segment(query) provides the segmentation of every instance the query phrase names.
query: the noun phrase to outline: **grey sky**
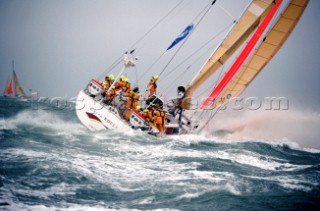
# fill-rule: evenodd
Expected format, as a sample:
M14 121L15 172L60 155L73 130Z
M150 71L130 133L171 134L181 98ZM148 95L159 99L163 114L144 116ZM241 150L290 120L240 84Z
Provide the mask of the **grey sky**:
M129 47L177 4L181 0L76 0L53 0L49 1L37 0L0 0L0 86L3 90L6 80L11 73L11 61L15 59L15 68L21 83L25 90L32 89L39 92L41 96L66 96L71 97L76 96L79 90L84 88L88 81L92 78L100 76ZM320 33L320 2L316 0L311 0L301 20L293 33L276 56L248 89L246 94L258 96L286 96L294 100L296 104L317 108L320 102L318 81L320 77L319 65L320 61L318 54L320 49L318 38ZM177 10L148 36L137 48L137 55L139 59L136 71L133 69L126 72L132 83L136 83L135 71L139 78L193 19L210 1L204 0L185 0ZM196 48L220 30L233 19L216 6L208 14L188 41L190 45L186 44L173 63L167 68L168 72ZM166 87L174 77L179 75L192 62L191 70L182 77L177 85L185 84L191 80L208 55L203 55L193 64L194 58L181 67L181 70L164 80L159 82L159 89ZM159 74L175 51L175 49L165 55L144 77L139 80L140 89L144 91L150 75ZM225 0L217 2L237 18L250 0ZM171 88L167 94L175 95L175 88ZM118 66L117 71L122 67Z

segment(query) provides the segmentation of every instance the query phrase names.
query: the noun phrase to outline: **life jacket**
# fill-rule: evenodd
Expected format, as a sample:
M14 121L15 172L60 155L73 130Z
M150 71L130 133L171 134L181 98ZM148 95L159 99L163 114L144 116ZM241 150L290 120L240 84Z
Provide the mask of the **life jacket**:
M161 110L160 113L160 115L162 119L162 123L163 127L165 127L166 121L166 116L165 112Z
M146 119L151 122L155 121L153 119L154 114L154 110L149 110L147 113L147 118Z
M158 111L157 109L154 113L154 122L157 124L161 124L163 126L165 125L166 115L164 111L160 109Z
M102 84L104 88L102 92L101 93L104 97L107 91L110 87L112 83L108 80L104 80L102 83Z
M160 109L159 109L154 112L154 123L157 128L158 129L160 133L164 133L165 131L165 123L166 117L165 112Z
M132 91L131 92L127 92L125 96L126 96L127 100L127 107L130 106L130 108L135 109L136 109L136 107L140 98L140 97L139 93L136 93Z
M115 94L115 89L112 88L108 93L106 97L107 102L108 101L112 101L114 99L116 92Z
M121 88L122 90L125 84L125 82L123 81L117 81L115 85L115 90L118 92Z
M132 109L136 110L136 108L138 104L140 97L139 93L133 92L131 93L133 93L133 97L131 98L133 98Z
M143 111L142 115L145 119L145 120L149 121L148 115L148 111Z
M126 92L130 92L131 90L131 84L128 82L124 82L123 87L122 87L125 93Z
M132 92L128 92L124 94L126 95L125 96L127 100L126 103L126 108L129 109L132 107L133 97L133 93Z
M139 93L133 92L132 93L132 97L133 101L139 101L140 97Z

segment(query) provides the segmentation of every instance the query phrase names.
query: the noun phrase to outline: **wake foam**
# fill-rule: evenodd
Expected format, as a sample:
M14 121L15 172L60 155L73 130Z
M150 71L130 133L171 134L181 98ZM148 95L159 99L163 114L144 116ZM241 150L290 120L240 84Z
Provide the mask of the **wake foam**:
M60 117L57 113L44 110L25 110L20 112L13 117L6 119L0 119L0 130L14 130L18 128L23 126L27 126L33 129L47 129L52 130L58 133L64 133L69 132L83 134L81 133L85 133L86 129L81 123L64 118Z

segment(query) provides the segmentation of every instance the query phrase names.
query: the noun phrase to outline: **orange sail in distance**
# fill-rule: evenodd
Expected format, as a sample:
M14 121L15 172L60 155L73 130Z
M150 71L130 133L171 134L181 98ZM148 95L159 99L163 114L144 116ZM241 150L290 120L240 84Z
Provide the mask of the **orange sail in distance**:
M12 83L12 79L9 80L9 78L6 83L6 84L4 92L4 96L12 96L13 92Z

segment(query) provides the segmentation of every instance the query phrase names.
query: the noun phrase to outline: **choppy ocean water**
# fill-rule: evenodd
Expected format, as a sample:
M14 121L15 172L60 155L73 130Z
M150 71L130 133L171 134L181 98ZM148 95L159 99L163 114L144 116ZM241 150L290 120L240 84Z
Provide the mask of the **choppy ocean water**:
M72 107L59 109L51 105L43 105L36 107L28 102L13 101L1 98L0 103L0 210L320 210L320 151L316 149L305 149L287 139L272 140L264 139L223 139L214 136L208 137L193 135L159 138L132 131L124 133L113 131L91 133L79 122Z

